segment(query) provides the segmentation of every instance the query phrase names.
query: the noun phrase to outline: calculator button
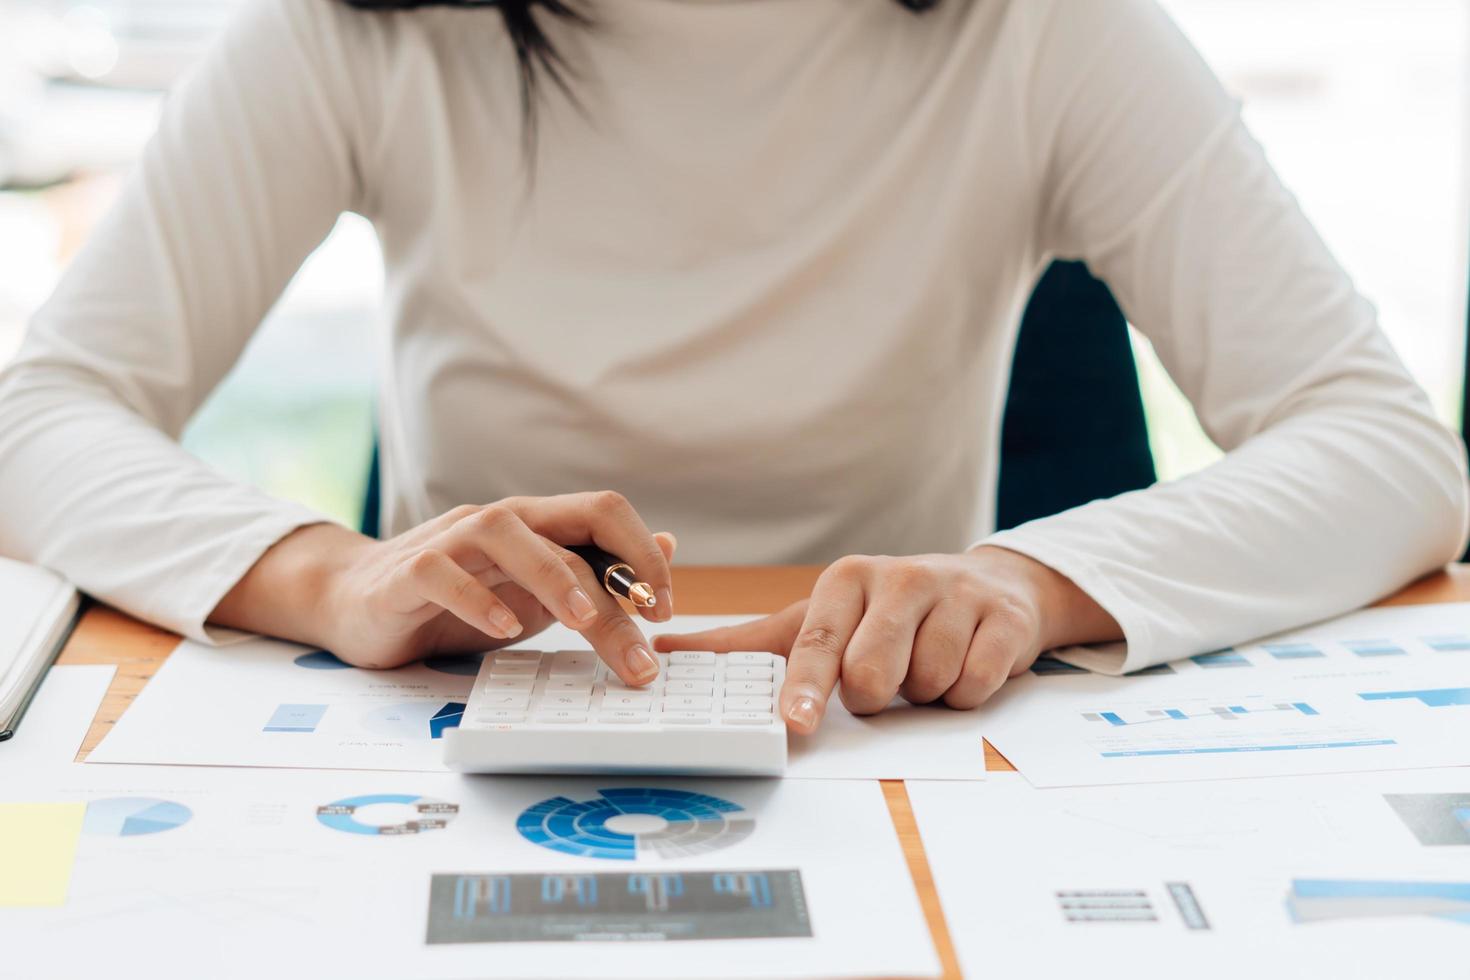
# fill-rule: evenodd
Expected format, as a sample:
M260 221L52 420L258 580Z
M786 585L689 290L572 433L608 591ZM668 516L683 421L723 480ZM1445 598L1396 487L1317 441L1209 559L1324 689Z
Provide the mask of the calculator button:
M712 723L709 714L693 712L677 711L675 712L665 712L658 718L663 723L673 725L704 725Z
M582 676L551 677L544 683L544 690L548 692L577 692L590 694L592 689L592 681L590 677Z
M711 697L688 695L667 696L662 701L665 714L672 712L707 712L711 710L713 702Z
M773 701L770 697L727 697L723 702L723 709L727 716L733 712L768 712L772 711Z
M669 679L701 680L714 680L714 666L700 666L675 664L668 668L667 675Z
M694 652L682 651L669 654L669 665L713 666L716 661L714 653L706 652Z
M647 687L630 687L625 684L609 684L601 690L604 697L618 697L626 694L635 697L643 697L648 698L657 697L663 690L658 684L651 684Z
M730 681L725 686L724 690L726 695L743 696L769 696L773 694L773 684L768 681Z
M589 651L563 651L555 654L552 659L550 670L551 676L590 674L594 672L598 661L596 655Z
M609 692L604 695L601 703L604 710L613 709L635 709L645 712L650 711L653 701L652 694L642 693L631 693Z
M584 694L557 692L543 695L537 702L539 708L552 709L585 710L589 707L590 695Z
M561 710L538 713L532 717L534 722L548 724L575 724L587 722L587 716L584 712L578 711Z
M476 706L494 709L524 709L529 703L531 693L523 691L495 691L483 695L476 700Z
M728 666L769 666L774 658L770 652L733 652L726 655Z
M525 721L526 715L521 712L501 710L480 711L473 717L473 721L478 724L520 723Z
M697 695L708 696L713 694L713 683L705 681L671 680L665 685L665 693L669 695Z
M775 719L774 714L757 712L735 712L723 714L722 719L724 724L745 725L760 725L773 723Z
M624 710L606 711L600 713L597 720L602 723L621 724L645 724L649 722L651 716L645 711L632 710L622 709Z
M539 669L539 664L531 662L518 662L514 661L504 662L498 660L491 665L490 672L492 676L535 676Z
M535 683L535 676L513 675L509 676L491 675L483 685L486 690L531 690Z
M773 669L768 666L729 666L726 671L726 678L733 680L770 680L773 676Z
M539 663L542 652L533 650L502 650L494 653L494 660L499 663L510 662L524 662Z

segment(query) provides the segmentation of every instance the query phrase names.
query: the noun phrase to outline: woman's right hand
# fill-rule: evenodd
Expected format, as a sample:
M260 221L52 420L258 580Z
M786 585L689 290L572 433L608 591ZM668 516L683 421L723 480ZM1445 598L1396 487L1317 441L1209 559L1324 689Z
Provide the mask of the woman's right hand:
M629 684L645 683L657 675L657 662L640 629L568 546L593 543L626 560L655 591L656 606L640 611L649 621L668 621L673 604L669 564L676 542L671 534L652 535L631 505L619 493L601 492L540 498L517 497L482 506L461 506L387 541L377 541L330 523L297 529L269 550L217 607L210 621L324 646L348 663L377 669L400 666L431 654L491 649L528 636L556 621L582 634L615 674Z

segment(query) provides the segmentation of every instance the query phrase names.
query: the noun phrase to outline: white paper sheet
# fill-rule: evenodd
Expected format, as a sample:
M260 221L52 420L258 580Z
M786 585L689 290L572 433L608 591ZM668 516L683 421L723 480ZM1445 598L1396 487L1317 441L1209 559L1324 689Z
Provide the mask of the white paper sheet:
M441 741L435 735L468 698L475 662L461 658L435 659L396 671L378 672L347 668L321 652L273 641L258 640L220 649L182 643L91 757L89 762L443 771ZM901 704L875 717L852 717L834 695L821 729L814 737L791 737L790 778L984 778L983 744L976 714ZM517 646L546 650L586 648L580 636L558 625ZM689 617L680 617L649 632L693 631L741 621L750 617Z
M1411 897L1431 885L1470 896L1470 831L1454 813L1470 803L1470 769L1195 784L1036 790L1018 776L997 774L985 784L916 783L908 791L962 969L967 976L1124 978L1186 976L1194 980L1246 977L1429 978L1466 976L1470 918L1459 921L1419 914L1426 904ZM1294 922L1286 901L1294 882L1315 883L1329 894L1348 891L1342 883L1397 884L1406 894L1370 909L1342 907L1321 921Z
M855 781L702 781L502 778L447 775L87 766L69 783L0 786L0 801L87 801L84 829L64 908L9 910L0 919L4 963L30 977L105 975L154 979L165 976L540 977L934 976L939 965L879 786ZM518 928L605 928L605 910L633 904L672 928L686 923L704 872L722 872L723 906L697 925L707 932L771 908L788 935L782 938L430 942L431 929L504 930L509 915ZM598 831L587 804L617 799L616 790L631 787L676 794L642 807L625 796L617 809L652 828L649 807L692 813L698 833L682 839L684 854L661 853L645 835L619 858L576 856L546 845L578 847L577 834ZM553 875L526 893L501 877L518 873ZM585 811L577 826L546 818ZM407 829L415 821L416 833L373 833L380 827ZM588 879L608 873L634 873L641 878ZM792 869L799 873L799 902L790 889ZM435 875L442 876L437 903L430 898ZM704 796L703 807L687 801L680 793ZM571 917L546 921L548 909Z
M8 779L25 771L65 766L72 763L92 723L116 672L113 665L54 665L50 669L11 739L0 743L0 780Z
M1398 769L1470 764L1470 655L1426 650L1400 655L1358 656L1339 649L1321 658L1280 660L1267 666L1258 652L1220 654L1230 666L1183 668L1117 677L1073 671L1032 672L1014 680L982 711L980 724L994 746L1037 786L1085 785ZM1294 666L1329 659L1336 669Z
M1470 603L1447 603L1365 609L1298 629L1287 631L1238 646L1179 660L1164 668L1187 674L1200 671L1233 673L1244 670L1267 670L1299 678L1371 673L1377 670L1431 669L1458 664L1470 666ZM1105 673L1115 673L1122 656L1121 643L1092 647L1074 647L1054 652L1051 656L1062 663Z
M321 651L268 640L256 640L216 649L185 641L177 648L87 761L91 763L123 763L442 771L442 726L458 716L473 681L474 661L440 660L383 673L352 668Z

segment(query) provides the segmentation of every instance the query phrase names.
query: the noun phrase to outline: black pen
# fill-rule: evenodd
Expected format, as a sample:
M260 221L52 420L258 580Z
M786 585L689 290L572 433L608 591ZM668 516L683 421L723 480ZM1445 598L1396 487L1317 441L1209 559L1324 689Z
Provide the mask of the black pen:
M656 606L656 598L652 589L648 584L637 580L635 570L621 559L594 545L572 546L567 548L588 564L605 589L612 595L627 599L637 607L650 608Z

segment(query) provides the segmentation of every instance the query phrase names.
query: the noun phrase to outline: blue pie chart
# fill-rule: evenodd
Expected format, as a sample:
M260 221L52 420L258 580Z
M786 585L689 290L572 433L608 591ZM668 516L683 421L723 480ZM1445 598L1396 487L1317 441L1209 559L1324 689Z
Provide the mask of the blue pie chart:
M181 826L191 819L192 811L184 805L170 801L141 797L118 797L96 800L89 803L84 814L83 832L95 836L135 836L165 832Z
M600 790L596 798L580 801L557 796L528 807L517 819L517 829L524 839L550 850L581 857L633 861L641 855L673 858L697 855L735 845L753 833L756 820L738 804L712 795L665 788L618 788Z

